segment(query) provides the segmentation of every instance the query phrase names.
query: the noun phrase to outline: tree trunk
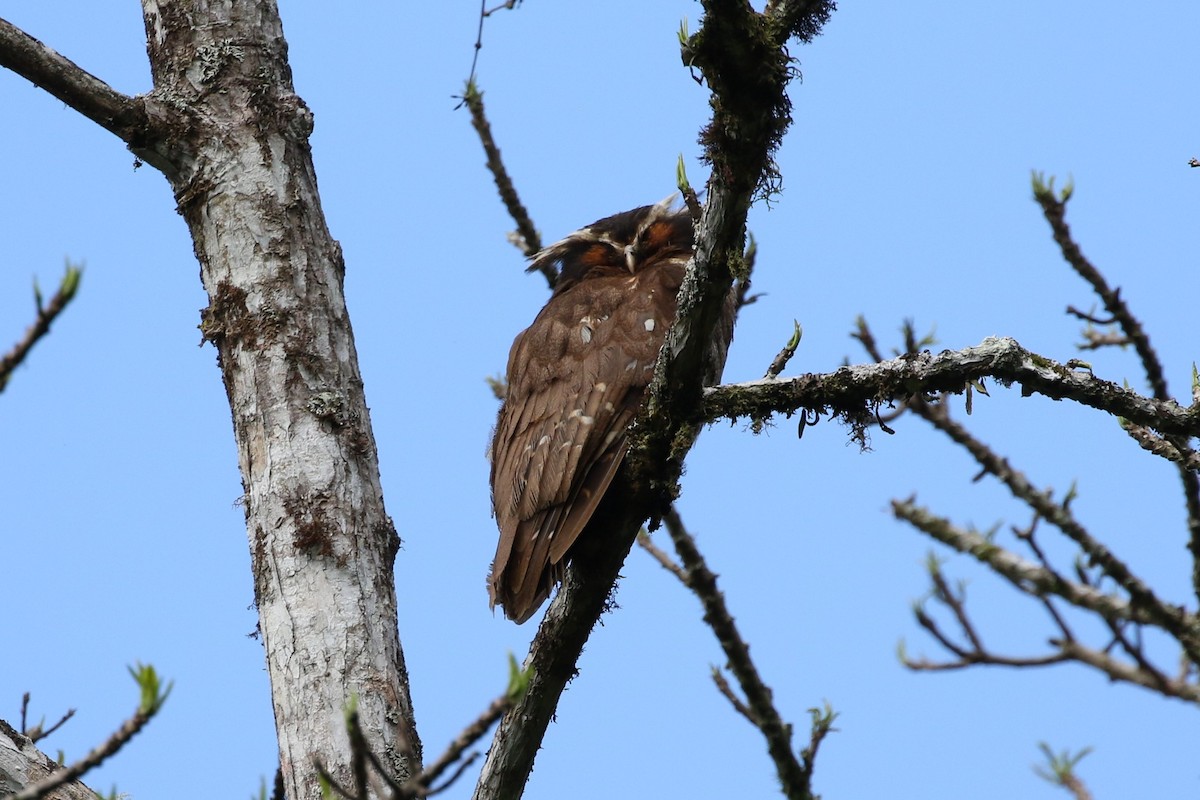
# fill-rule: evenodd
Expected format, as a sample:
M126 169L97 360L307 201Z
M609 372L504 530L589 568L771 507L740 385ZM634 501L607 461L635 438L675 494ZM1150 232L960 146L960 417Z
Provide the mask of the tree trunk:
M142 0L154 86L145 107L162 138L146 143L167 175L191 234L210 303L202 314L202 336L216 346L236 435L261 632L265 647L287 796L293 800L319 799L316 760L346 785L352 785L344 711L353 700L369 743L401 779L420 771L420 751L398 632L393 564L400 541L384 508L376 451L343 292L344 259L323 218L308 141L313 115L294 92L278 10L274 2L182 3Z

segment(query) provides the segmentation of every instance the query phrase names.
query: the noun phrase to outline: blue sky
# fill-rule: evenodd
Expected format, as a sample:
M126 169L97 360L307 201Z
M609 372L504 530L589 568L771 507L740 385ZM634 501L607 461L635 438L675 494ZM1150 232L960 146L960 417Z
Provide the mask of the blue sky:
M206 304L189 238L165 180L98 127L14 75L0 73L0 347L16 339L32 317L31 277L52 286L66 258L87 263L80 297L0 397L7 656L0 659L0 716L16 723L21 692L32 691L34 716L80 711L45 747L74 759L109 733L137 702L125 664L151 662L177 687L153 726L91 780L136 798L248 797L276 767L271 708L255 616L229 411L211 347L199 347L198 310ZM793 46L805 77L792 88L795 123L779 155L785 191L772 208L754 207L750 225L761 247L754 288L767 295L742 315L725 378L759 378L799 318L806 334L789 372L827 371L863 357L847 334L861 313L888 347L906 317L953 349L1005 334L1058 361L1074 357L1079 325L1062 311L1094 302L1059 257L1028 188L1031 169L1076 179L1068 218L1084 248L1147 324L1177 398L1187 399L1200 283L1196 247L1200 115L1191 97L1200 67L1192 3L1164 2L1138 9L1079 2L843 4L814 46ZM471 61L476 3L357 3L352 13L284 0L282 11L297 89L317 117L312 142L325 212L347 259L346 289L381 458L388 508L405 543L397 561L400 624L425 751L433 755L504 686L507 650L522 654L535 626L515 626L488 611L484 580L494 547L484 451L497 407L483 379L502 370L511 340L547 298L539 276L526 276L465 111L453 109ZM1042 740L1059 749L1096 748L1080 769L1097 796L1194 796L1196 710L1074 667L913 675L898 664L895 650L940 655L911 619L910 604L927 590L922 563L932 544L889 518L888 499L910 495L965 524L1027 523L1027 514L992 482L973 483L970 459L911 419L861 454L838 425L822 423L799 440L788 420L756 438L742 425L713 427L689 459L680 510L701 543L784 714L803 732L809 708L828 700L842 716L819 758L815 788L826 797L1065 798L1031 772ZM680 65L674 36L682 17L699 24L696 2L531 3L488 20L478 74L497 138L531 215L547 239L672 192L677 155L702 184L695 134L706 120L707 94ZM640 551L627 563L615 613L594 634L537 761L527 798L776 796L773 770L760 738L711 687L708 666L724 661L692 598ZM1177 479L1098 413L997 388L976 402L969 425L1042 486L1078 486L1077 515L1168 597L1187 603L1189 571ZM139 6L131 0L51 3L13 0L2 14L124 92L150 89ZM989 644L1012 654L1038 654L1051 631L1041 610L957 557L947 569L968 581L969 603ZM1099 376L1145 387L1131 353L1085 354ZM475 773L446 796L468 797Z

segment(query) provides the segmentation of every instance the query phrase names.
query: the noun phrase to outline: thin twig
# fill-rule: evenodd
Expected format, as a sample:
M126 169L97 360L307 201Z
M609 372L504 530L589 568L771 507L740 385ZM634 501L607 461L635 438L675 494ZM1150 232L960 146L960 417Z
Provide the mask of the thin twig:
M1153 610L1145 604L1133 603L1117 595L1105 593L1091 587L1068 580L1057 572L1026 561L978 532L963 529L917 505L911 500L891 501L893 514L951 548L974 557L1023 593L1037 596L1048 593L1056 595L1075 606L1092 611L1104 617L1155 625L1165 630L1178 640L1189 636L1188 629L1200 627L1200 620L1182 608L1164 605Z
M704 610L704 620L713 631L728 660L728 667L736 678L746 699L745 709L734 706L762 732L787 798L811 798L811 773L807 773L793 751L791 741L792 726L785 723L775 706L771 690L763 681L750 655L749 647L742 637L717 585L716 575L709 569L693 538L687 531L677 511L672 507L664 516L664 524L674 544L686 577L686 584L700 600Z
M659 563L664 568L686 585L687 579L683 569L663 550L654 543L647 531L643 530L638 533L637 543Z
M77 292L82 273L80 268L68 265L66 273L58 289L47 304L43 305L40 293L35 286L36 316L34 323L29 326L24 335L0 360L0 393L4 390L13 372L25 359L35 344L48 333L52 324L74 298Z
M434 796L450 788L481 755L477 750L464 758L451 775L441 784L435 787L432 787L425 791L425 796Z
M464 728L448 746L445 752L410 783L409 788L420 788L420 795L433 794L432 785L447 769L460 759L467 750L486 734L489 729L498 721L512 704L509 696L503 695L493 700L477 719ZM442 785L437 791L443 790L461 774L461 767L447 783Z
M1148 452L1178 464L1189 470L1195 471L1200 470L1200 453L1190 449L1186 452L1182 452L1173 442L1159 436L1147 427L1121 420L1122 426L1132 439Z
M471 116L472 124L478 135L487 159L487 166L492 175L501 199L517 227L518 246L528 258L542 249L540 236L520 198L502 159L500 151L493 137L482 99L483 94L474 83L469 83L464 94L464 99ZM558 278L551 261L542 266L542 271L551 289Z
M728 681L720 669L714 666L711 670L711 676L718 690L730 703L736 711L755 727L760 727L760 721L745 703L734 692Z
M98 766L118 751L142 729L154 715L154 711L148 712L139 709L127 720L104 742L78 761L52 774L43 780L25 787L20 791L6 797L5 800L37 800L46 796L54 790L81 777L85 773Z
M1072 237L1065 219L1066 205L1071 193L1069 189L1056 195L1052 180L1047 186L1038 174L1034 176L1034 195L1051 227L1054 239L1066 261L1092 288L1137 352L1153 394L1157 400L1168 401L1170 397L1161 361L1140 321L1136 318L1120 295L1120 289L1110 287L1106 279L1083 254L1081 249ZM1192 558L1192 582L1194 595L1200 600L1200 475L1180 463L1176 463L1188 515L1186 521L1189 533L1188 547ZM1186 460L1194 452L1187 438L1192 434L1163 431Z
M1157 625L1143 610L1115 595L1103 593L1091 586L1069 581L1056 571L1027 562L979 533L963 530L917 506L910 501L893 501L893 513L934 538L961 552L974 556L1023 593L1041 599L1050 594L1057 595L1073 605L1094 612L1106 621L1116 634L1125 623ZM1082 646L1070 635L1050 641L1059 651L1046 657L1018 658L996 655L980 647L960 648L937 628L936 622L918 608L918 622L959 658L956 662L942 663L905 659L906 665L913 669L932 670L958 669L975 664L991 664L1018 667L1043 666L1070 660L1079 661L1101 670L1111 678L1147 687L1166 695L1200 703L1200 685L1181 680L1168 679L1156 668L1141 670L1139 654L1130 653L1139 664L1135 665L1124 664L1107 653ZM1179 609L1180 624L1193 627L1200 623L1194 616ZM1129 649L1139 649L1137 644L1129 643Z
M932 414L922 403L913 403L913 410L947 435L971 454L984 471L997 477L1014 496L1029 506L1040 517L1056 527L1079 546L1090 564L1094 564L1129 594L1131 605L1147 615L1179 642L1192 658L1200 662L1200 637L1195 626L1197 622L1180 609L1159 599L1150 587L1130 570L1127 564L1091 535L1064 504L1054 503L1049 493L1037 490L1025 476L949 416Z
M798 322L794 320L794 332L785 345L772 361L764 375L764 379L775 380L782 372L796 352L802 337L802 329Z

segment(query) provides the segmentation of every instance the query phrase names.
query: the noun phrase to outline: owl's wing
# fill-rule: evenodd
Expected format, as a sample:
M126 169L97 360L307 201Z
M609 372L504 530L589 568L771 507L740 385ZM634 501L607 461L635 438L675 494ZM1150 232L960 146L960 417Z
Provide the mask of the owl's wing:
M627 446L626 432L637 413L656 358L673 316L673 303L663 309L664 291L651 291L629 276L607 281L585 283L551 300L535 321L514 343L509 365L509 394L500 414L492 450L493 503L501 535L489 583L492 605L502 604L508 617L524 622L546 598L561 575L565 555L585 527L620 466Z

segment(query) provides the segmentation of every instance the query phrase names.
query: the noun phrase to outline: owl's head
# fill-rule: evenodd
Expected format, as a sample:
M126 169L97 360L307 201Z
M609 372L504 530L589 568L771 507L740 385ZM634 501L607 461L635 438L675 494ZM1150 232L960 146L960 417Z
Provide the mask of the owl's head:
M582 281L596 277L636 273L665 259L686 259L691 256L693 245L693 228L691 219L686 210L674 209L674 195L659 203L641 207L599 220L536 253L527 271L540 269L547 264L559 263L558 278L553 294L558 295Z

